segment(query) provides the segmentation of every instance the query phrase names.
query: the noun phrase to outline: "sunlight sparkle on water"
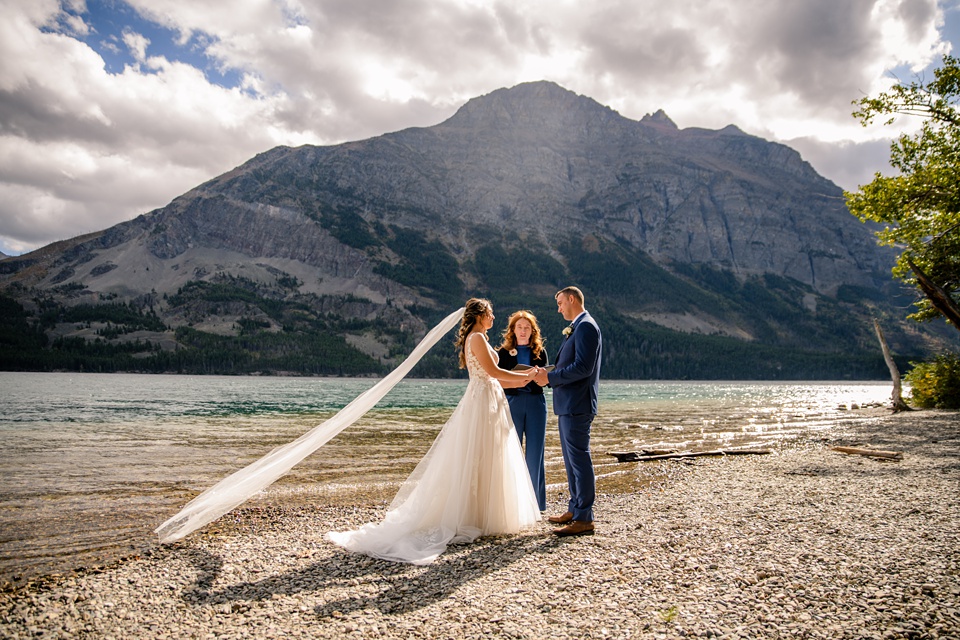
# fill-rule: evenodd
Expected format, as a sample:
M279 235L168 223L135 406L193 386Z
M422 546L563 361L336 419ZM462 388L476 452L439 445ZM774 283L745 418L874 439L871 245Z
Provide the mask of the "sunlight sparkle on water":
M5 442L0 451L0 532L0 577L98 563L155 543L154 528L201 491L325 421L377 381L370 379L282 378L196 376L0 373L0 432ZM869 419L869 412L851 411L850 407L888 404L890 384L601 381L600 411L591 434L599 487L606 492L638 489L637 466L617 464L608 452L646 448L690 450L764 446L772 448L819 431L842 429L845 421ZM386 504L429 446L462 395L466 380L404 380L369 413L314 453L252 500L312 504ZM550 417L545 456L549 490L561 491L565 480L554 417Z

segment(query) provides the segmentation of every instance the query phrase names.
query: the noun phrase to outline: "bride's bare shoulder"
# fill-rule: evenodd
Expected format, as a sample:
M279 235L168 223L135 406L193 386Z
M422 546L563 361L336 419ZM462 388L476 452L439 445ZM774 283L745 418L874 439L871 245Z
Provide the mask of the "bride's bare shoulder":
M479 332L473 332L468 335L466 340L467 344L472 349L483 349L486 342L486 336Z

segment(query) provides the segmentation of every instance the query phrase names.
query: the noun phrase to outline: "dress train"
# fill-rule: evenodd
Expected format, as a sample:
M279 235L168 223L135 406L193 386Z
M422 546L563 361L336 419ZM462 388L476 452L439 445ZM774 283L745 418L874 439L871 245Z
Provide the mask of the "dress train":
M391 561L424 564L432 563L450 544L471 542L481 536L517 533L540 522L540 512L505 396L499 382L484 371L472 351L468 348L466 356L469 382L463 397L427 453L401 487L381 522L366 524L358 530L326 533L325 538L351 551ZM496 362L496 353L486 345Z

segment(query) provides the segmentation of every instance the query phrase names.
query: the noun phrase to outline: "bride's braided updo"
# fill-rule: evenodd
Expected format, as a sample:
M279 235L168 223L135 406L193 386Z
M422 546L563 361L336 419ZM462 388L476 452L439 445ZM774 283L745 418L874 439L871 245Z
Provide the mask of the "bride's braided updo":
M457 338L455 345L459 353L459 366L461 369L466 368L465 345L466 339L479 319L492 310L492 305L488 300L479 298L471 298L466 303Z

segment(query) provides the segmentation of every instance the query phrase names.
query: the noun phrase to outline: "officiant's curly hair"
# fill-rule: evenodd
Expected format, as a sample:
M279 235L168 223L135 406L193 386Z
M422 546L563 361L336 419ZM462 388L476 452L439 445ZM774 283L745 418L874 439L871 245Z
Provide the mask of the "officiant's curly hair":
M461 369L466 368L465 345L467 337L479 319L483 317L487 312L492 312L492 305L489 300L478 298L471 298L466 302L456 342L456 346L459 352L459 366Z
M532 358L538 358L543 351L543 340L539 326L535 315L531 312L527 310L520 310L513 313L508 319L508 324L502 335L502 342L496 349L505 349L509 350L517 347L517 342L515 330L515 326L519 320L524 319L528 321L532 328L529 345L531 349Z

